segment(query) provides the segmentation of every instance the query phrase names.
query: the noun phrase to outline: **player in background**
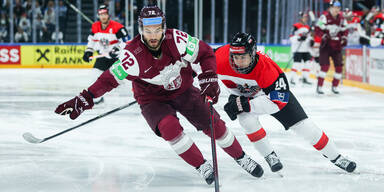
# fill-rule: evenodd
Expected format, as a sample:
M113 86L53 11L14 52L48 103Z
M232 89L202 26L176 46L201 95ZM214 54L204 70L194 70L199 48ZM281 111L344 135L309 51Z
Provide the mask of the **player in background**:
M309 77L311 65L310 45L311 39L310 28L307 24L309 18L307 13L301 12L299 13L300 21L294 24L293 23L293 28L292 33L290 38L291 44L291 49L293 53L293 63L290 75L291 76L290 81L291 84L294 85L297 83L298 76L298 72L301 71L302 75L302 80L303 84L310 84Z
M237 33L233 38L231 44L226 45L216 50L215 54L216 56L218 77L229 90L231 94L224 108L231 120L239 119L239 123L244 129L247 136L257 150L263 155L273 171L282 168L280 161L268 140L266 136L266 132L258 119L260 115L270 114L280 122L284 126L286 130L292 130L298 135L304 138L334 164L347 172L353 172L356 167L356 163L341 155L330 138L309 119L301 106L289 88L288 81L285 75L278 65L266 55L260 52L256 52L256 43L254 37L245 33ZM278 165L276 169L273 165Z
M374 6L373 8L372 6L373 13L372 17L369 21L369 23L371 26L372 36L375 38L383 40L384 38L384 12L383 14L380 10L380 7L376 6ZM383 45L383 41L379 44L382 45Z
M316 75L318 74L320 70L319 61L319 55L320 49L321 37L317 36L316 35L314 31L314 26L312 26L311 35L310 48L309 50L312 57L311 60L313 64L312 66L314 67L314 71Z
M323 88L324 80L325 76L329 69L330 65L329 57L331 57L333 61L335 68L335 72L333 77L332 86L332 93L339 94L338 86L342 76L343 63L342 60L342 48L347 45L347 39L348 31L346 27L347 25L346 21L343 16L340 12L341 7L341 3L338 1L331 1L329 11L327 11L322 15L320 17L316 25L315 30L315 34L321 38L319 62L321 67L321 69L318 75L318 79L316 92L319 94L324 94Z
M140 106L142 114L155 134L163 138L185 162L196 168L209 185L214 181L214 174L212 165L205 159L197 146L188 135L184 133L176 113L177 111L182 115L194 126L205 134L211 136L209 122L211 117L209 104L205 102L206 97L212 98L213 104L217 102L220 91L216 71L216 63L215 56L210 46L204 42L183 32L176 29L167 29L165 17L161 9L156 6L146 6L141 10L138 20L139 33L120 53L119 58L111 68L103 73L94 84L74 98L58 106L55 112L62 115L69 115L71 119L76 119L83 111L93 108L93 99L99 97L120 85L123 81L128 80L132 81L134 96ZM227 127L217 112L214 110L214 126L216 143L239 164L246 171L256 177L261 177L263 173L262 167L245 154L241 146L236 138ZM203 72L198 76L201 90L192 85L193 81L191 63L200 63Z
M95 63L93 67L97 69L97 74L99 75L103 72L110 68L117 59L120 50L125 46L125 42L129 41L129 36L127 31L125 27L121 24L117 22L110 19L109 11L107 5L99 5L98 12L99 20L92 24L92 33L88 37L88 43L82 59L86 62L90 62L90 57L93 56L93 52L97 51L99 55L104 55L104 57L97 58ZM95 99L95 104L100 103L104 101L103 97L102 97L96 101Z
M358 15L347 8L343 10L343 16L347 22L348 36L347 45L360 45L360 35L358 29L358 28L360 24L360 19Z

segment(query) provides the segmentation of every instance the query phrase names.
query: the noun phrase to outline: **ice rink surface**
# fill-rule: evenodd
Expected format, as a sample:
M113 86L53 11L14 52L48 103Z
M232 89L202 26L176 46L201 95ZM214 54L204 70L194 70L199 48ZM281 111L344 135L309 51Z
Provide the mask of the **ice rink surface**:
M93 82L96 74L89 69L0 69L0 191L11 192L129 192L133 191L156 192L203 192L214 191L214 185L209 186L201 179L196 170L188 165L175 154L168 144L154 134L146 123L137 104L41 144L29 144L22 137L23 133L30 132L40 139L76 125L107 111L133 101L129 82L106 95L104 104L98 105L93 110L84 112L76 121L57 115L53 112L57 105L72 98ZM222 192L244 191L275 192L384 192L384 94L371 92L349 87L342 87L340 95L331 94L330 87L324 87L326 92L324 96L315 96L315 87L304 87L300 85L292 89L309 116L335 142L341 153L356 161L358 170L351 174L346 173L332 164L304 140L290 131L284 131L283 127L270 116L262 116L262 123L272 143L284 166L281 176L271 172L263 158L252 146L237 121L231 122L222 108L227 99L228 93L222 91L219 103L214 105L243 146L245 151L263 166L265 173L261 179L254 178L244 171L222 150L218 149L220 183ZM206 159L211 160L210 139L202 133L197 131L183 118L179 116L186 133L191 136L203 153Z

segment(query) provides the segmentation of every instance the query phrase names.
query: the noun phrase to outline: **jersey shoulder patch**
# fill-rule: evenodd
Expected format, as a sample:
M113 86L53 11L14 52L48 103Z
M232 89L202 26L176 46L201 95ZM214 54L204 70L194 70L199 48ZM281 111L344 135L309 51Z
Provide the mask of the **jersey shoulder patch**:
M199 49L199 39L196 38L191 36L185 32L175 29L173 29L173 36L174 42L178 50L178 51L182 58L192 63L195 61L198 55Z

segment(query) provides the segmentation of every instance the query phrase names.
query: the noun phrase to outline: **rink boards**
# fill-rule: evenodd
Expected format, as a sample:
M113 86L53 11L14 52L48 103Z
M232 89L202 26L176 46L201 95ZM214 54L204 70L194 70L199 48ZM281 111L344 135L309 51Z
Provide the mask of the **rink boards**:
M0 44L0 68L93 68L94 61L87 63L82 60L83 54L87 46L83 43L74 43L70 44ZM363 48L359 46L345 48L345 53L343 58L345 65L344 69L343 84L346 85L384 93L384 54L380 54L384 51L384 47L367 47ZM257 50L265 53L271 57L283 70L288 71L290 70L292 63L291 47L288 45L258 45ZM333 75L333 64L327 75L329 81ZM314 63L313 68L313 78L318 70L318 66ZM224 44L211 44L212 48L217 48Z

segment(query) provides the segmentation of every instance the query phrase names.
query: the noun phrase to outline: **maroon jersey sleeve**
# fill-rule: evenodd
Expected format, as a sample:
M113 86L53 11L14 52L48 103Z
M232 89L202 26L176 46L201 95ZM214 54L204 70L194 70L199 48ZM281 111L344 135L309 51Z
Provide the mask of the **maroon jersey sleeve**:
M115 79L109 70L108 70L104 72L103 72L100 77L96 80L96 82L91 85L88 89L89 93L90 91L94 97L95 98L97 98L105 94L105 93L110 91L118 86L119 84Z
M209 71L217 72L216 71L216 59L214 53L212 49L208 44L203 41L199 41L199 52L197 57L195 63L199 63L200 61L200 67L201 65L202 72Z

